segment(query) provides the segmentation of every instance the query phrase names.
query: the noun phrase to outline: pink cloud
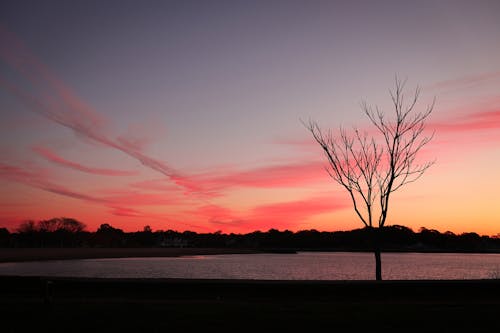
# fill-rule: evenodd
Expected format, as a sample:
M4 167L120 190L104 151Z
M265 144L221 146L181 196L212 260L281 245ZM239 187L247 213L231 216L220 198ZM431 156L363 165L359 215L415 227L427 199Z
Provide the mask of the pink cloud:
M350 207L351 203L345 196L339 197L333 194L331 195L320 195L299 200L275 203L257 206L246 212L239 213L227 208L216 205L208 205L202 206L191 213L200 217L209 222L216 227L222 226L227 230L239 232L247 232L257 230L266 230L272 228L280 229L289 228L295 229L301 223L309 218L319 214L342 210Z
M0 29L0 34L12 43L10 48L3 47L0 52L2 58L26 77L43 94L37 97L2 79L3 85L13 94L26 104L31 110L63 126L71 129L80 136L111 148L119 150L140 162L147 167L165 175L175 184L185 189L185 193L211 197L216 196L221 189L232 187L259 187L263 188L296 186L324 179L322 165L318 163L274 166L244 171L234 171L227 174L206 174L190 176L181 174L162 161L153 158L140 151L146 142L129 135L114 139L107 135L103 128L104 120L93 109L78 98L63 82L59 80L37 59L29 51L17 37L4 29ZM120 171L92 168L65 160L49 151L41 149L37 152L52 162L86 172L112 175L124 174Z
M81 164L67 160L59 156L50 149L38 146L33 148L33 151L42 157L51 162L61 166L80 171L91 174L110 176L127 176L136 175L139 173L136 171L129 171L108 169L100 168L96 168L85 166Z
M55 77L45 65L40 62L14 34L0 27L0 39L6 41L0 45L0 57L8 64L14 68L35 87L39 94L38 97L29 93L6 80L0 77L0 84L24 103L30 110L74 131L78 135L95 142L120 151L137 160L145 166L165 175L181 186L183 177L166 163L146 155L141 150L144 142L131 139L130 136L113 139L103 129L104 120L98 113L80 99L61 81Z
M139 218L149 220L155 220L161 224L157 227L162 229L164 224L169 225L173 225L177 226L182 225L192 230L211 230L204 226L196 224L182 222L179 217L168 216L164 214L149 213L145 212L135 209L117 206L115 206L110 209L109 213L110 213L116 216L127 218ZM137 229L132 229L133 231L140 230L136 228ZM145 223L147 221L141 221Z
M60 185L56 184L50 180L45 170L41 169L28 170L23 168L3 163L0 163L0 179L21 184L59 195L83 201L101 205L109 208L109 213L116 216L134 218L149 219L158 221L158 223L164 223L177 226L181 225L196 230L210 230L206 226L188 223L182 221L181 217L177 216L158 213L145 212L134 207L139 207L151 205L164 205L176 203L177 206L181 203L177 201L178 196L167 198L164 194L158 193L152 194L148 193L128 192L124 191L100 196L95 196L77 192Z
M208 184L212 183L216 186L224 186L228 187L239 186L263 188L292 187L317 182L325 179L325 174L322 162L307 162L298 164L286 164L274 166L267 166L251 170L235 172L217 177L207 180Z
M109 202L105 199L92 196L80 193L59 185L52 182L46 177L46 173L42 170L34 171L30 171L14 166L0 163L0 178L6 180L19 183L53 193L73 198L96 203L105 203Z
M132 191L115 191L115 193L106 195L105 197L108 202L116 204L122 206L163 206L176 204L176 205L180 204L179 196L175 195L167 195L163 193L147 193Z
M201 216L211 221L225 221L232 220L236 219L236 213L230 209L217 205L213 204L209 204L200 207L191 213Z
M230 170L211 172L183 177L178 179L174 178L176 183L193 192L202 192L210 195L214 197L218 195L220 191L230 188L244 187L259 188L275 188L294 187L321 182L328 178L324 168L324 163L314 161L312 162L296 163L267 166L246 170Z
M255 207L251 213L252 219L264 224L268 222L277 221L288 222L293 224L315 215L344 209L350 207L351 204L346 197L340 197L333 195L329 195L325 196L317 196L300 200L280 203L268 204Z
M41 91L50 92L54 95L47 94L45 100L48 106L54 106L55 110L48 109L43 111L49 117L56 121L59 119L57 111L68 109L74 111L68 117L72 118L73 122L77 122L87 128L96 128L101 127L104 123L104 119L92 110L82 101L77 98L71 90L66 87L64 83L60 80L41 62L30 52L26 46L17 36L0 25L0 38L3 42L0 45L0 57L8 64L19 71L28 80Z
M55 183L51 181L45 170L40 169L29 170L19 167L2 163L0 165L0 178L8 181L22 184L49 192L68 197L94 203L102 204L109 207L140 206L151 206L179 205L180 203L178 195L173 194L169 196L162 193L146 193L134 191L100 191L107 192L98 196L81 193Z
M253 169L243 170L229 170L201 173L202 174L186 175L181 177L173 176L172 178L175 183L181 186L191 193L202 193L206 196L213 197L219 196L221 191L231 188L243 187L260 188L273 188L296 187L323 181L328 178L324 168L325 163L314 161L312 162L294 163L269 166L265 166Z
M118 136L116 140L121 146L129 150L142 151L144 148L149 142L149 140L122 136Z
M111 208L110 213L117 216L130 217L144 217L144 215L140 212L135 209L130 208L118 207L112 207L112 210Z
M473 131L487 131L500 129L500 110L494 110L492 111L483 111L470 113L467 115L445 122L438 122L430 123L428 127L438 132L453 133L457 133Z
M298 151L307 153L311 152L316 151L318 146L316 142L308 136L301 139L293 138L287 138L289 139L282 138L273 140L272 143L275 144L293 148ZM304 129L304 133L309 134L305 128Z
M167 179L155 179L136 182L133 183L129 185L130 187L145 190L147 190L165 192L170 192L178 190L178 187L175 186L167 183Z
M165 128L161 124L163 123L157 119L144 119L139 123L129 124L127 128L125 133L117 137L117 141L133 150L143 151L149 144L153 142L153 138L159 137L166 132Z
M439 89L452 89L466 87L473 85L479 84L500 79L500 70L495 72L488 72L476 74L469 75L449 80L441 81L434 84L429 89L441 88Z
M482 109L483 111L470 112L475 106L468 107L466 112L454 110L448 114L447 118L439 120L431 120L427 123L424 135L429 137L434 131L435 135L431 142L422 149L418 156L418 161L432 160L439 156L443 155L444 149L448 150L454 146L460 148L463 144L480 142L483 143L496 143L500 141L500 108L494 108L500 102L499 98L488 100L483 107L476 107L476 109ZM300 150L308 146L310 150L314 150L320 151L320 148L312 138L308 141L291 139L287 140L281 139L276 143L297 146ZM371 135L377 135L373 128L368 127L364 129ZM462 114L459 116L453 116L449 114ZM326 160L324 165L327 165Z
M91 120L87 120L79 116L75 117L74 114L61 110L57 107L51 107L41 99L28 94L24 92L20 89L0 78L0 82L12 93L27 105L33 112L38 113L63 126L71 129L77 134L98 143L118 150L136 159L144 165L169 177L178 176L175 171L165 163L150 157L135 149L130 145L117 142L107 136L91 124Z

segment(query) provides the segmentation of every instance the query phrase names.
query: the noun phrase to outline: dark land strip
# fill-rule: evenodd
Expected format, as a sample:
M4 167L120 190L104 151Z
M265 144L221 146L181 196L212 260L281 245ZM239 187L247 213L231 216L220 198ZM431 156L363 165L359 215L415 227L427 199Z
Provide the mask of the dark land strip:
M0 315L2 319L2 332L48 331L53 332L174 332L227 331L241 332L300 331L307 330L341 332L357 330L415 332L430 331L453 332L457 331L490 332L500 330L500 280L404 281L276 281L230 280L56 278L39 277L0 277Z

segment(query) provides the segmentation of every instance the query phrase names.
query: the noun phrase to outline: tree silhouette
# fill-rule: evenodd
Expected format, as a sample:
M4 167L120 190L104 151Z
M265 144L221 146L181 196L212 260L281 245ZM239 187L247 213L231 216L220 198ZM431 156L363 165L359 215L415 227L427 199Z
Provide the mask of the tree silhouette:
M105 223L100 225L100 226L95 233L93 242L100 247L119 247L124 246L125 240L124 234L123 230L112 227L109 223Z
M71 218L63 217L58 218L54 218L47 220L43 220L38 222L38 230L48 232L63 231L73 233L81 232L86 228L85 224L75 219Z
M37 227L35 221L31 220L27 220L27 221L22 222L17 229L18 232L23 233L33 233L37 231Z
M421 91L418 86L410 100L405 99L404 90L406 81L395 78L395 89L390 91L394 112L393 117L388 119L384 113L377 107L373 108L365 102L361 103L362 110L375 128L375 134L371 135L354 127L351 133L341 127L338 132L330 130L326 131L322 130L316 122L312 120L304 124L321 147L329 163L326 169L329 175L348 192L353 204L354 211L362 222L371 232L376 265L376 280L382 280L379 231L383 228L387 218L391 194L406 184L416 181L434 162L426 162L422 164L417 161L417 155L426 144L432 139L432 135L424 135L425 123L434 108L434 101L421 112L417 112L415 108Z

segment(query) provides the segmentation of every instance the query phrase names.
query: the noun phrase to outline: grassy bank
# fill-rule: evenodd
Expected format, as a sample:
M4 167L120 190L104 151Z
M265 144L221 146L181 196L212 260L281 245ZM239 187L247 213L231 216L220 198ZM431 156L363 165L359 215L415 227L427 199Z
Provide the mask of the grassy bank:
M72 279L60 278L52 279L29 277L0 277L0 311L5 332L30 331L34 325L40 330L60 332L76 331L81 332L97 331L104 332L148 332L217 330L246 332L263 331L293 331L309 329L345 332L361 328L389 331L417 332L439 330L443 332L468 330L476 332L496 330L500 328L500 280L462 281L386 281L379 283L368 281L273 281L164 279L156 280L134 279Z

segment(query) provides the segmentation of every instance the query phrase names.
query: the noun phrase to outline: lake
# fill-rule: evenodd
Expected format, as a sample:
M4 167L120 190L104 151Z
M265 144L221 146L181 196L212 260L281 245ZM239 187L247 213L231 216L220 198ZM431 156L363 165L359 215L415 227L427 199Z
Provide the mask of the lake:
M246 279L269 280L372 280L374 276L374 259L372 253L326 252L300 252L296 254L242 254L195 256L160 258L126 258L42 261L38 262L0 263L0 275L79 277L117 278L175 278L198 279ZM428 279L485 279L500 278L500 254L399 253L387 253L382 255L383 278L389 280Z

